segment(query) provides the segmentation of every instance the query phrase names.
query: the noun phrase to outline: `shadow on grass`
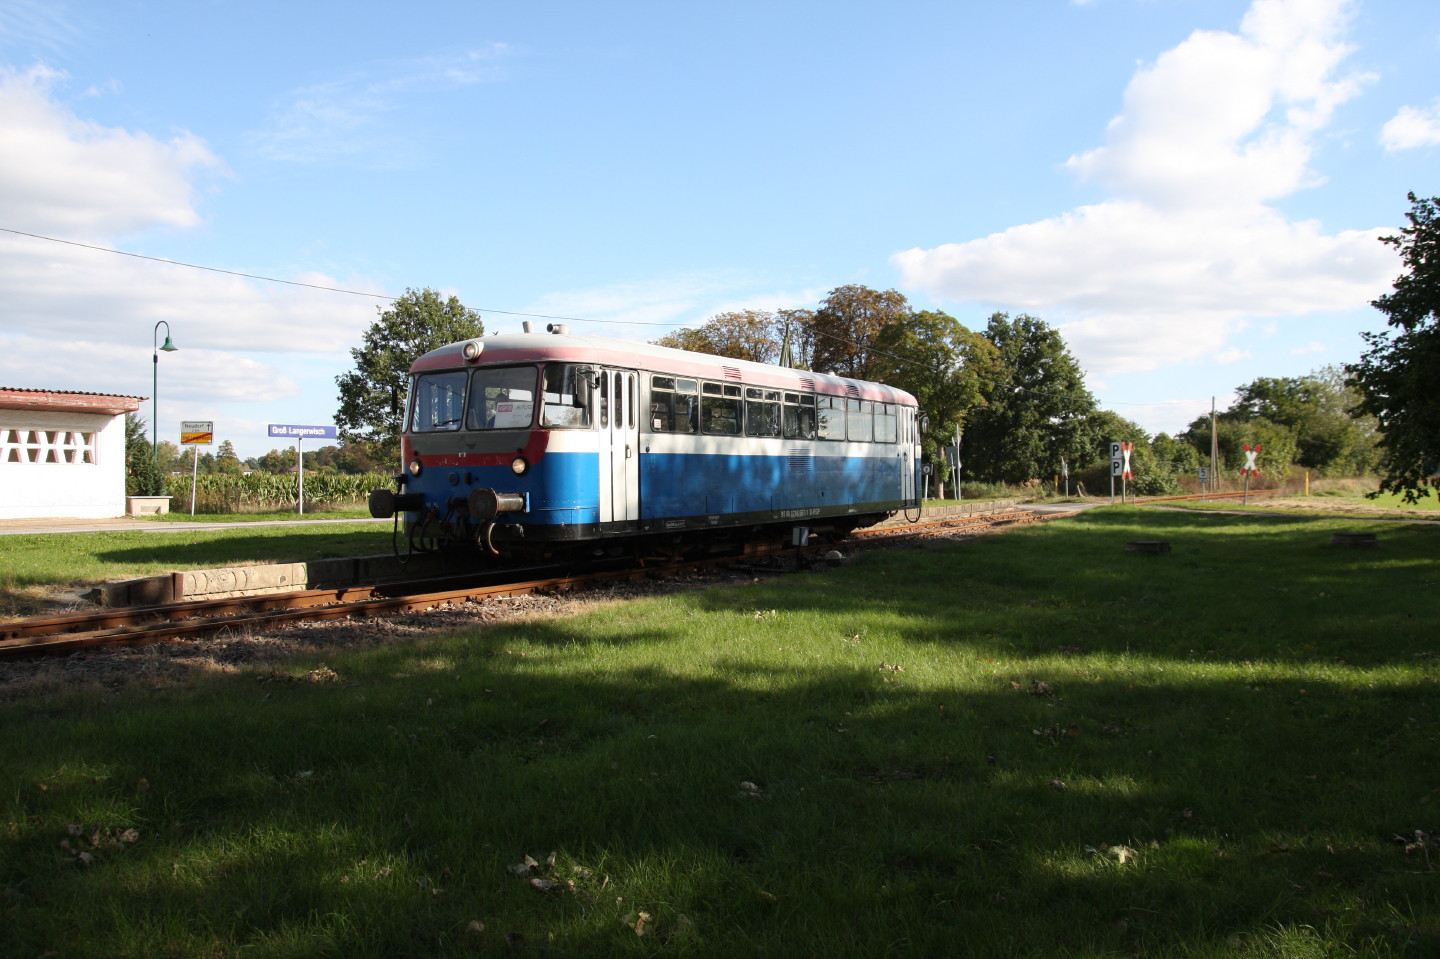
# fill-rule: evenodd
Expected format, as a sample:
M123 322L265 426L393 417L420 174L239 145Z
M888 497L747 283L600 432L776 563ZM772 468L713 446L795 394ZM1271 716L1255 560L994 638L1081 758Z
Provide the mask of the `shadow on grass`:
M205 535L211 531L189 530L181 524L157 533L143 533L144 539L136 545L96 549L94 556L114 564L168 564L178 568L191 568L216 563L248 565L270 562L295 562L313 559L369 555L391 552L391 530L371 529L343 532L322 528L280 528L268 533L257 532L244 535L229 532Z
M1397 599L1359 568L1379 558L1311 552L1305 537L1266 543L1237 523L1234 543L1217 544L1183 517L1163 527L1176 553L1147 558L1122 553L1136 521L1121 516L955 546L871 557L849 570L622 607L599 619L534 621L334 659L330 669L214 680L196 695L135 694L120 702L19 704L4 711L6 831L0 835L0 879L11 911L0 941L15 956L54 949L68 955L469 955L738 954L857 956L954 954L959 942L973 955L1429 955L1440 946L1440 889L1425 854L1391 840L1437 824L1435 667L1428 633L1369 631L1365 645L1334 651ZM1243 613L1278 587L1270 636L1228 612L1187 624L1225 582L1224 603ZM1321 616L1310 594L1360 577L1369 585ZM1282 634L1282 607L1293 621L1341 620L1324 636ZM1398 537L1383 560L1402 564L1436 541ZM1435 593L1393 586L1433 623ZM75 849L93 851L93 865L75 866ZM711 629L710 649L688 634Z

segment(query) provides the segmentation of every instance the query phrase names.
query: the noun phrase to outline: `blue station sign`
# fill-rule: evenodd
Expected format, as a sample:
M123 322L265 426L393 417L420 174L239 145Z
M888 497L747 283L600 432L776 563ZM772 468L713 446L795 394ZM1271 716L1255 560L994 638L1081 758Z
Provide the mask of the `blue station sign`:
M333 439L337 438L337 428L332 425L315 426L285 425L269 424L268 428L270 437Z

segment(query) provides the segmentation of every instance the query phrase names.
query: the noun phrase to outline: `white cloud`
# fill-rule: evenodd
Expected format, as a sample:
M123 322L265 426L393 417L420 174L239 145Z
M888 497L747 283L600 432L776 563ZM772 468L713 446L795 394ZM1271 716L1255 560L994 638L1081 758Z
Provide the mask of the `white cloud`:
M1440 97L1427 109L1404 106L1382 127L1381 142L1386 150L1391 152L1422 147L1440 145Z
M0 6L0 47L13 45L18 48L40 48L55 52L61 51L75 42L78 32L72 22L72 14L65 4L54 0L9 0Z
M1295 348L1289 352L1293 355L1303 355L1320 352L1324 352L1328 349L1325 345L1317 341L1312 341L1304 346Z
M161 358L161 397L187 401L192 408L228 402L260 403L297 397L297 381L257 355L306 353L343 367L345 347L357 343L383 301L273 284L104 251L121 245L115 238L160 227L189 227L201 221L193 199L195 174L222 166L199 140L184 132L169 141L80 119L53 95L64 76L41 66L22 72L0 70L0 205L6 230L0 239L0 384L149 396L154 370L151 355L157 321L166 320L180 351ZM294 276L295 281L360 290L384 288L367 278L316 275Z
M1253 358L1250 351L1237 348L1231 348L1214 355L1212 358L1215 362L1226 365L1234 363L1244 359Z
M191 403L258 402L290 398L299 394L297 384L265 363L224 352L193 348L177 333L178 352L162 354L157 371L152 344L144 341L143 333L150 330L138 330L135 344L34 335L0 335L0 383L13 386L151 397L157 380L162 405L180 400ZM143 414L149 416L149 403Z
M419 148L416 138L390 128L397 118L409 115L420 98L478 84L498 82L505 78L503 63L512 51L504 44L494 44L456 56L423 58L376 65L333 80L292 91L278 108L268 127L250 135L251 147L269 160L309 164L347 160L382 167L405 166Z
M1112 199L967 242L899 252L893 258L907 283L949 300L990 302L1006 309L1054 312L1070 346L1086 366L1102 373L1120 373L1196 361L1219 354L1244 317L1359 308L1385 287L1394 265L1394 254L1375 241L1387 228L1326 234L1315 221L1290 221L1266 202L1321 182L1309 167L1312 137L1328 123L1336 106L1357 94L1368 77L1336 74L1349 49L1341 40L1349 15L1344 0L1255 0L1236 34L1201 30L1136 73L1125 93L1123 112L1108 125L1105 145L1070 158L1067 168L1106 187Z
M0 233L0 292L7 306L0 313L0 333L22 334L44 329L49 337L71 340L115 340L142 344L159 319L170 323L177 338L197 347L248 352L332 352L356 341L375 316L375 305L384 301L271 284L36 239ZM374 289L376 284L357 277L346 281L311 274L300 281L351 289Z
M0 131L0 206L10 227L38 231L50 230L72 238L95 238L137 231L159 225L183 228L198 224L192 177L201 170L221 170L221 164L200 139L187 133L162 142L147 134L106 127L81 119L51 96L53 88L65 81L65 75L41 65L22 72L0 67L0 113L5 119Z

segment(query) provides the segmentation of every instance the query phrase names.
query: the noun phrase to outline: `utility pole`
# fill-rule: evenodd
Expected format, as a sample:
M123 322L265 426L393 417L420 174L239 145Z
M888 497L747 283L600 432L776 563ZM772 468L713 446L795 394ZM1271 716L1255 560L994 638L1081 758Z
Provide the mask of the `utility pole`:
M1215 399L1212 395L1212 408L1210 416L1211 424L1211 444L1210 471L1212 488L1218 491L1219 478L1218 465L1218 435L1216 427Z

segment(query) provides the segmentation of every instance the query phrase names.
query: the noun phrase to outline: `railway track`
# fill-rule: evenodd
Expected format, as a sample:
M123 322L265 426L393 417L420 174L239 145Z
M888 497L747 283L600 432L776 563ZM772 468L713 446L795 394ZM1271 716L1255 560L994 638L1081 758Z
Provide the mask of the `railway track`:
M0 622L0 660L60 655L107 646L138 646L171 640L238 632L255 632L301 622L388 616L450 604L577 589L600 583L678 573L705 567L754 563L822 553L833 547L826 545L752 550L744 554L647 567L607 560L582 570L540 567L411 581L111 609ZM1020 511L994 516L942 520L856 531L851 538L866 543L944 535L948 533L1026 523L1046 518L1033 512Z

